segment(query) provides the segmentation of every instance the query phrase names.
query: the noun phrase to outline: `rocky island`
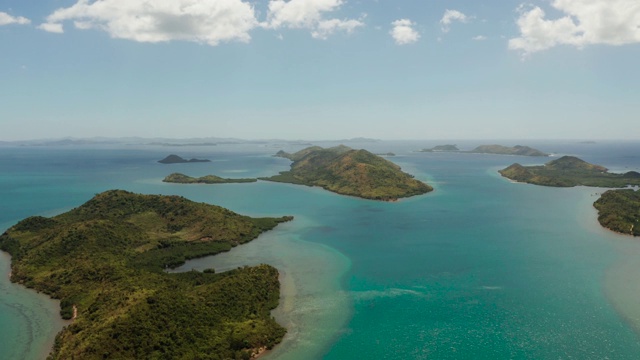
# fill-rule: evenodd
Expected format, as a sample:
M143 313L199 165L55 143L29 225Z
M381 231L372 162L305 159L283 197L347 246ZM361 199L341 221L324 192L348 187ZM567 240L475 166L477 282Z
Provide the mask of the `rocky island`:
M291 154L281 151L276 156L284 157L292 160L291 170L269 178L259 178L264 180L312 186L319 186L327 190L344 195L349 195L367 199L387 201L393 201L398 199L426 193L432 191L432 187L413 178L413 176L403 172L399 166L381 157L364 150L355 150L345 146L341 145L333 148L310 147Z
M255 182L258 180L255 178L241 178L237 179L223 178L213 175L208 175L201 177L197 178L189 176L179 173L172 173L163 179L163 182L171 183L190 184L212 184L235 183L246 183Z
M636 236L640 236L640 191L631 189L622 189L618 190L609 190L603 193L599 199L593 205L599 212L598 220L602 226L619 233Z
M185 163L210 162L212 161L205 159L197 159L193 158L188 160L174 154L172 154L163 159L158 161L160 163L164 164Z
M210 271L169 274L164 269L181 265L188 259L219 253L246 242L292 218L253 218L239 215L221 207L193 202L177 196L140 195L114 189L97 195L82 206L52 218L30 217L13 226L0 236L0 248L12 255L11 280L60 300L62 318L73 320L57 336L49 359L174 359L178 358L203 359L245 359L280 342L286 331L270 316L270 310L276 307L279 299L278 271L269 265L245 267L219 274Z
M585 186L618 188L630 185L640 185L640 173L632 171L623 174L609 173L607 168L599 165L594 165L572 156L564 156L560 158L539 166L523 166L517 163L513 164L506 168L499 171L500 175L515 181L539 185L557 187L570 187L582 185Z

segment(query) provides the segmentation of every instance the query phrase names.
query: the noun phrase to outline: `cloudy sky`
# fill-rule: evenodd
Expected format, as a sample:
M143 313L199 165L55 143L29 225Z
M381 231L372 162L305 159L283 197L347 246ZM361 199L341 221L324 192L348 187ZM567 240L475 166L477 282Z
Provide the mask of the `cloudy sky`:
M392 139L640 139L640 0L449 0L0 0L0 141L70 136L219 137L318 139L357 137Z

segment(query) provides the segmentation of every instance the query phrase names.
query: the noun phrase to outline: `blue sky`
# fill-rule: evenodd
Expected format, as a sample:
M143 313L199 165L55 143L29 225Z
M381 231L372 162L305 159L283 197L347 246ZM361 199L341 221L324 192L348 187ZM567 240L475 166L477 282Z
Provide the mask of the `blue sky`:
M636 0L537 0L531 1L427 0L255 0L0 0L0 141L71 136L216 137L309 139L337 139L363 136L384 139L639 139L640 125L640 2Z

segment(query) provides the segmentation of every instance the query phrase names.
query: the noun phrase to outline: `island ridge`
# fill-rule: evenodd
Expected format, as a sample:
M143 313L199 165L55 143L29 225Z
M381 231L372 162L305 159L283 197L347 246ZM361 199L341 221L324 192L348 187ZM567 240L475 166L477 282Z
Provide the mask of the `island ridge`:
M367 199L387 201L393 201L398 199L426 193L432 191L432 187L420 181L414 179L412 175L402 172L400 167L388 160L364 150L355 150L343 145L331 148L311 147L298 151L292 155L280 150L275 156L285 157L293 161L290 171L282 172L278 175L259 179L264 180L312 186L319 186L327 190L344 195L349 195Z

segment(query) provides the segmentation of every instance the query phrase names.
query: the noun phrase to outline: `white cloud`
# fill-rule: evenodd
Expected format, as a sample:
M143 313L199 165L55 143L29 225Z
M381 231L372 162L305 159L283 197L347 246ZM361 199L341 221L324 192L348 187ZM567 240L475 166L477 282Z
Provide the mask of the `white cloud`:
M570 45L581 48L587 45L596 44L621 45L640 42L640 1L636 0L554 0L551 6L566 15L554 20L546 19L546 13L539 7L531 7L527 10L522 5L518 8L521 13L517 23L520 30L520 37L509 39L509 49L521 51L524 56L539 51L545 50L558 45Z
M483 41L487 39L487 37L482 35L478 35L474 37L471 39L478 41Z
M55 33L62 33L64 32L62 24L58 23L44 23L37 26L37 28L48 32Z
M26 25L31 23L32 22L28 19L24 17L19 16L15 17L8 14L4 12L0 12L0 26L13 24Z
M414 29L415 23L407 19L399 19L391 23L393 27L390 33L396 44L400 45L404 45L414 43L418 41L420 37L419 33Z
M464 23L468 21L469 17L461 12L456 10L449 10L447 9L444 14L440 21L441 27L442 32L448 32L450 29L450 25L455 21L463 22Z
M336 31L341 30L349 33L358 27L364 26L362 19L335 19L337 18L326 19L325 14L338 10L344 2L343 0L292 0L288 1L280 0L270 0L268 5L267 20L262 26L275 29L284 27L296 29L309 29L314 38L325 39Z
M54 32L63 32L62 22L73 21L77 29L96 29L106 31L111 37L143 42L164 42L174 40L182 40L217 45L221 42L232 41L248 42L251 38L248 32L258 26L253 6L241 0L104 0L91 2L87 0L80 0L70 7L59 9L47 17L47 22L38 27L44 30Z

